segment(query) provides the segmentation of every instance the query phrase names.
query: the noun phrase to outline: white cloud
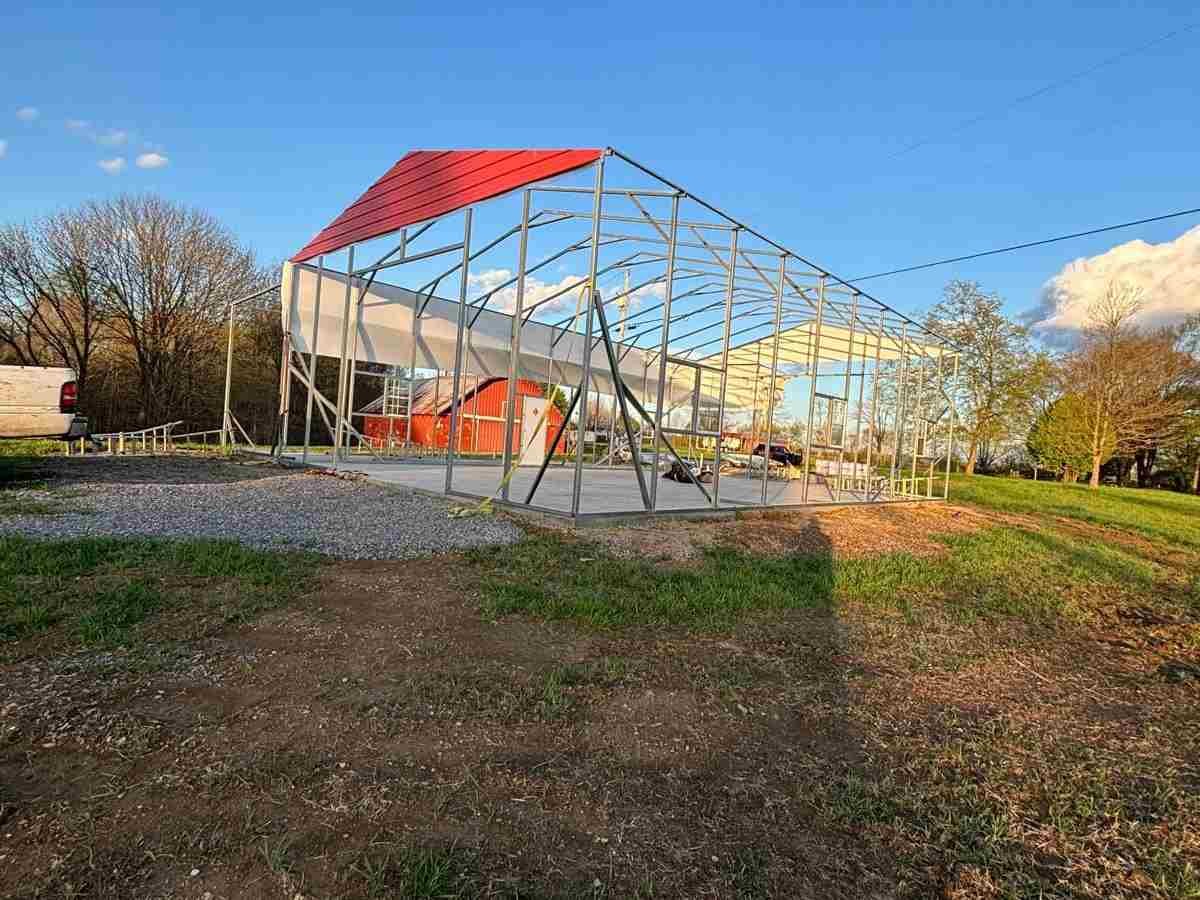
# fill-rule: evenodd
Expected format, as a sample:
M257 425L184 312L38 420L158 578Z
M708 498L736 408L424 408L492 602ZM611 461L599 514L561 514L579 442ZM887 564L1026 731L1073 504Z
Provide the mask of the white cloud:
M98 162L99 167L108 174L113 175L120 173L125 168L125 159L122 157L115 157L115 158L104 160Z
M74 132L87 132L90 128L90 123L85 120L77 119L69 119L64 123L67 129Z
M168 164L169 159L165 155L154 152L140 154L136 159L135 163L139 168L146 169L156 169L164 167Z
M574 312L581 293L579 286L583 279L581 274L567 273L556 282L545 282L532 275L526 277L523 309L527 310L532 306L560 292L565 292L538 308L534 316L559 311ZM513 279L514 274L510 269L496 268L468 275L470 299L475 299ZM488 302L488 308L512 314L516 304L516 284L511 284L496 292ZM665 296L665 285L661 282L635 289L630 296L630 308L635 309L644 301L649 299L662 300ZM619 282L601 292L609 301L623 290L623 283Z
M580 275L568 274L557 282L545 282L532 275L526 277L522 309L527 310L560 291L576 285L582 280ZM470 294L473 299L498 287L513 278L513 272L507 269L491 269L468 276ZM488 308L512 314L516 305L516 285L512 284L496 292L488 302ZM577 286L574 290L569 290L539 308L534 315L566 309L573 309L579 294Z
M37 108L30 106L20 107L16 112L16 116L20 121L31 122L35 120L39 117L40 113Z
M1125 282L1142 290L1143 306L1136 319L1139 324L1149 327L1172 324L1193 312L1200 311L1200 225L1171 240L1156 245L1135 239L1094 257L1078 259L1068 264L1044 285L1039 305L1025 315L1035 330L1051 340L1068 339L1086 323L1089 305L1101 295L1111 281Z
M125 143L129 136L126 131L117 129L110 129L96 136L96 142L103 146L114 147L119 146Z
M7 140L0 139L0 158L2 158L7 154L8 144Z

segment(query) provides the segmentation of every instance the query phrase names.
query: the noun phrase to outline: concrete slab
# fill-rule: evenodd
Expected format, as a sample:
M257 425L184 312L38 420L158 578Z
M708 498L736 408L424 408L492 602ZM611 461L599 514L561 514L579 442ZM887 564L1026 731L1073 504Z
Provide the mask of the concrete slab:
M580 508L582 514L643 513L644 509L635 475L630 466L587 466L584 471ZM372 480L439 494L445 494L445 463L386 460L358 456L340 464L339 468L363 473ZM452 490L457 492L487 496L497 496L503 471L499 463L455 461ZM573 465L551 463L532 501L538 507L569 513L574 472ZM720 509L732 511L760 506L762 499L762 473L724 475L720 481ZM658 476L657 501L658 511L694 510L710 506L695 486L666 479ZM803 483L799 481L767 480L767 506L783 506L803 504ZM824 481L813 475L810 482L808 504L849 503L862 502L866 498L848 491L836 498ZM537 471L535 467L519 467L510 482L510 501L523 504ZM329 455L309 454L309 464L328 466L333 463ZM713 486L705 485L711 496Z

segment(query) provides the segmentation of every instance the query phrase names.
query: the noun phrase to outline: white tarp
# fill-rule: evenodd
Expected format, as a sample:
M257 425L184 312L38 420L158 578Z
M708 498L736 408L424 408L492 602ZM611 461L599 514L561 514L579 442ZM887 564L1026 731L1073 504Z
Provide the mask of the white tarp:
M375 281L363 297L357 323L357 344L352 330L346 352L360 361L413 369L454 369L459 302L436 297L430 298L420 318L414 321L414 311L421 298L408 289ZM521 327L518 377L564 385L578 385L582 376L584 336L532 321ZM467 306L462 369L474 375L507 377L511 353L513 317L501 312ZM290 321L292 348L308 356L312 349L318 276L316 266L284 264L281 297L291 300L291 310L283 309L285 329ZM321 276L319 321L316 325L316 351L319 356L340 357L346 296L346 275L327 271ZM658 369L657 352L616 344L621 376L636 395L653 401L657 393ZM694 389L695 369L668 364L668 408L684 400ZM604 345L598 341L591 358L591 389L610 396L614 391ZM727 393L727 409L751 403L752 387L748 381L730 377ZM703 393L714 399L719 392L714 373L704 372ZM366 280L355 277L351 285L352 304Z

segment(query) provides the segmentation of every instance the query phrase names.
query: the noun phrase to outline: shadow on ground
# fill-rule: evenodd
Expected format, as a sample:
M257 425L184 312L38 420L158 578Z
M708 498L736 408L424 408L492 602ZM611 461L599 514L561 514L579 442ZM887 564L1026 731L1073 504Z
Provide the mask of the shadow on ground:
M405 562L337 563L322 568L318 586L285 609L201 640L16 661L0 667L6 736L0 756L0 832L6 833L0 891L4 896L421 897L982 897L1058 888L1082 896L1118 896L1100 865L1094 882L1065 861L1089 859L1087 843L1065 846L1055 834L1131 834L1162 827L1188 808L1159 778L1173 765L1148 736L1165 724L1151 701L1178 708L1178 688L1152 683L1129 663L1101 660L1060 676L1034 655L1027 631L992 629L983 647L967 625L950 634L931 621L919 634L900 615L871 617L837 602L834 560L816 520L804 526L804 560L763 560L748 604L716 570L683 563L661 581L594 548L571 573L549 570L528 596L504 595L510 603L543 604L541 613L496 610L496 569L529 558L507 549ZM724 602L722 623L696 629L673 617L687 611L655 593L659 584L704 610ZM625 624L585 628L583 619L615 601ZM807 581L791 594L774 593L775 576L793 564ZM1138 765L1099 765L1109 751ZM1174 734L1195 736L1195 725L1177 719ZM1088 660L1087 646L1075 644L1068 659Z

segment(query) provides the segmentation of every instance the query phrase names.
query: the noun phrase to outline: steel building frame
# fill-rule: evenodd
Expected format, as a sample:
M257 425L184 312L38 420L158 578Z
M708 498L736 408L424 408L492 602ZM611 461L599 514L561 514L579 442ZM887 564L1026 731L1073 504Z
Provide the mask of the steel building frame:
M620 515L945 499L954 449L958 358L952 345L917 322L611 147L569 173L577 179L591 173L591 184L565 184L559 175L518 185L497 196L460 203L438 200L437 214L357 239L327 235L340 219L285 266L281 296L285 326L278 412L283 426L290 412L293 381L306 389L303 462L312 459L312 413L317 410L333 440L332 466L347 465L357 444L361 460L384 461L353 422L355 381L358 370L364 303L382 273L448 256L447 268L411 293L412 358L408 362L408 437L412 434L412 392L417 366L417 331L435 300L454 315L452 363L444 367L453 381L442 493L580 520L612 516L585 508L582 495L598 461L586 459L590 393L608 396L630 459L629 478L638 487L635 504ZM455 484L456 472L469 463L459 445L461 387L472 375L466 355L478 322L504 292L512 292L502 462L494 490L480 493ZM524 448L516 446L517 381L528 367L522 344L533 321L550 332L544 382L570 389L569 407L531 484L515 495L512 481ZM796 421L804 437L798 497L769 499L773 449L785 443L776 420L787 383L804 383L808 409ZM314 387L322 305L341 302L336 397L328 398ZM558 507L534 503L559 443L574 428L569 502ZM470 264L512 242L516 243L516 268L505 281L471 297ZM586 273L554 292L530 296L531 275L562 259L586 254ZM521 221L478 243L476 213L502 197L520 197ZM750 416L750 439L766 446L761 466L725 452L731 412ZM662 505L660 477L673 464L691 483L696 505ZM536 261L530 259L531 233L574 225L587 230ZM710 484L700 478L672 440L714 440ZM422 250L418 240L434 226L448 227L452 216L462 216L461 240ZM396 241L389 251L364 265L355 263L356 249L385 236ZM316 281L310 322L299 315L301 270ZM738 481L738 496L722 495L723 481L744 477L761 485L752 498ZM549 322L555 303L578 294L575 315ZM599 280L618 271L627 277L622 291L605 295ZM655 300L626 317L626 306L641 292ZM435 294L451 278L457 279L457 297L444 300ZM334 274L344 283L337 297L321 296ZM610 426L606 464L611 472L618 449ZM679 425L677 408L690 404L690 421ZM345 269L332 267L331 256L345 250ZM705 407L716 428L700 428ZM613 184L610 170L619 164L623 180ZM619 336L609 316L620 306ZM642 369L640 395L630 371ZM644 180L643 187L626 186L630 176Z

